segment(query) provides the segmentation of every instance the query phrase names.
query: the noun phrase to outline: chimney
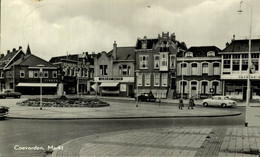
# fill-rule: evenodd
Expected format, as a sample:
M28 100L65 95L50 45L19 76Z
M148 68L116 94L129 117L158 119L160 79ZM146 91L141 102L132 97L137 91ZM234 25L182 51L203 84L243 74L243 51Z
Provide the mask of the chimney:
M10 52L10 50L7 50L7 54L11 53Z
M116 59L117 53L117 44L115 40L113 46L113 51L112 55L114 58L115 59Z
M1 54L0 57L0 61L4 56L4 54Z
M146 40L147 40L147 37L145 35L143 39Z
M233 35L233 37L232 41L236 40L235 39L235 35Z
M16 50L17 49L13 48L13 52L16 52Z
M23 49L22 48L22 46L19 46L19 50Z
M230 46L229 45L228 41L226 44L226 47Z
M175 33L173 33L172 32L171 37L174 42L176 40L176 36Z

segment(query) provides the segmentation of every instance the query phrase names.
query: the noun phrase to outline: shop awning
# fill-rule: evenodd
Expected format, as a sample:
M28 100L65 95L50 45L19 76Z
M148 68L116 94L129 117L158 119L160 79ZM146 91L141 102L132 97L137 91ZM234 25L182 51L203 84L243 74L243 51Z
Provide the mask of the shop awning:
M108 83L102 82L104 83L101 83L100 87L115 87L119 84L118 83L110 82L112 83Z
M39 83L18 83L17 87L41 87L41 84ZM42 87L57 87L57 83L42 83Z

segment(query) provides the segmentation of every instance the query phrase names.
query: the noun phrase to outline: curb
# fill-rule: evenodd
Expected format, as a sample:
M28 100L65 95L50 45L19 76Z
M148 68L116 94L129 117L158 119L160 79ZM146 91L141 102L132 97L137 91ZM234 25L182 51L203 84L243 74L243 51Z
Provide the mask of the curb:
M8 119L24 119L41 120L85 120L83 119L88 120L103 120L108 119L106 120L112 119L110 120L117 119L148 119L165 118L190 118L211 117L223 117L236 116L241 115L241 112L237 112L237 113L230 114L214 115L207 115L203 116L199 115L181 116L151 116L133 117L106 117L86 118L88 117L84 118L42 118L24 117L12 117L12 116L5 118Z

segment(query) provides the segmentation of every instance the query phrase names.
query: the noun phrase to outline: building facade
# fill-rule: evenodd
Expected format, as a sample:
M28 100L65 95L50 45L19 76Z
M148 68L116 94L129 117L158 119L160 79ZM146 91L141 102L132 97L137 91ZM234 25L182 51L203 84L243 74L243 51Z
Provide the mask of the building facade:
M175 94L174 98L180 98L182 95L184 98L188 98L192 96L196 98L205 98L211 95L222 95L222 83L220 79L221 73L221 56L219 53L221 50L215 46L199 46L197 47L191 47L183 53L179 53L177 57L177 79L176 83L177 89L176 96Z
M229 45L228 42L226 47L221 53L222 60L221 75L221 79L223 80L224 86L225 95L229 96L230 98L242 100L246 100L247 86L248 72L249 43L248 39L238 40L233 39ZM251 87L250 99L260 99L260 76L259 65L260 57L259 59L260 51L260 39L253 39L251 42L251 62L253 66L249 66L252 70L250 72L250 76L249 76L251 84L250 89Z
M136 94L138 89L138 96L142 93L147 93L152 92L156 98L167 98L167 96L172 97L176 90L176 81L177 63L176 65L177 59L177 54L186 50L187 49L185 43L181 43L177 41L174 33L170 35L168 31L167 33L162 32L162 35L158 35L158 38L147 38L146 36L142 39L138 38L135 49L136 63L135 69L136 69L135 79L138 87L135 91Z
M32 54L31 53L29 45L27 49L26 54L21 53L20 58L15 61L14 59L11 64L7 64L4 69L5 77L5 83L7 88L10 88L22 93L23 94L27 94L31 95L40 94L40 87L42 87L42 94L56 94L58 89L57 86L59 78L58 74L57 67L50 63ZM20 49L18 52L21 51ZM12 87L9 86L12 85Z
M112 50L108 53L104 52L104 51L95 55L94 60L95 58L94 65L95 63L94 70L94 82L92 86L97 92L98 94L103 95L114 95L128 97L132 97L134 93L134 78L135 58L134 47L117 47L117 43L115 41L113 45L113 50Z
M82 54L76 54L63 56L51 57L50 62L57 66L61 75L61 79L59 85L59 89L60 89L58 93L60 95L65 92L65 93L70 94L89 94L91 90L90 87L90 82L93 81L93 76L94 70L93 65L94 67L94 61L93 56L88 54L87 52L83 52Z

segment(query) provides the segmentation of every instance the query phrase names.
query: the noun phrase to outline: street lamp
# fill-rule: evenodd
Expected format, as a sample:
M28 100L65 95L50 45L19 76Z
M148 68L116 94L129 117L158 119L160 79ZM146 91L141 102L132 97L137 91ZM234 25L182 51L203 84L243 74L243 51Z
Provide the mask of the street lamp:
M247 5L250 9L250 20L249 35L249 44L248 59L248 67L247 74L248 72L247 83L247 89L246 104L246 109L245 124L246 128L248 125L248 116L249 102L251 90L250 74L250 69L252 65L251 64L251 39L252 23L252 10L253 10L251 6L246 3ZM238 13L242 14L241 13L243 12L241 8L243 1L243 0L240 3L240 10L239 8Z
M138 107L138 80L139 70L135 70L136 74L136 107Z
M43 71L43 66L45 66L41 64L39 65L38 65L40 73L39 72L40 84L40 110L42 110L42 85Z

